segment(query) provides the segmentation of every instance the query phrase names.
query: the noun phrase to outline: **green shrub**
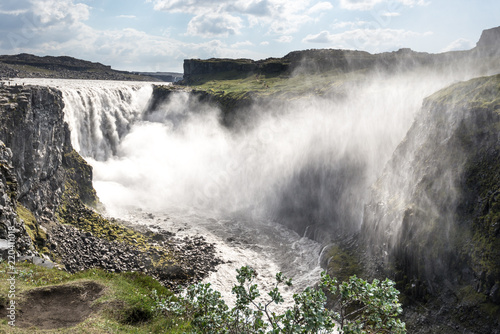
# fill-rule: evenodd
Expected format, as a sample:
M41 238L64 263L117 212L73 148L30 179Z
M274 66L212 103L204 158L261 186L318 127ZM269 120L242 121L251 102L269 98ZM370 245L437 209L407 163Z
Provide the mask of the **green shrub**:
M243 267L237 270L237 278L238 284L233 287L232 291L236 298L235 306L230 309L223 300L220 293L212 289L209 284L198 284L190 286L183 294L162 299L156 296L153 311L167 315L181 317L191 322L192 333L273 333L328 333L335 330L345 334L388 333L401 334L406 333L405 324L397 318L403 312L398 299L399 292L394 288L394 283L387 279L381 282L375 279L370 283L352 275L347 282L338 283L336 279L322 272L320 283L317 288L310 287L293 296L294 301L293 306L278 314L271 310L272 305L285 302L279 288L283 285L291 286L293 282L281 273L276 274L276 283L273 289L267 293L265 301L260 301L261 294L255 281L257 274L253 268ZM325 292L330 293L335 302L334 310L326 309L327 297Z

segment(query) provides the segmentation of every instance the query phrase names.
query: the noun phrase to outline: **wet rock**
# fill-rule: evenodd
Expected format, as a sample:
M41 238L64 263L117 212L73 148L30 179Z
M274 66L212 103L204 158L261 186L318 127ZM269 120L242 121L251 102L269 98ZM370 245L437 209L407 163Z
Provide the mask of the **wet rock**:
M54 268L55 264L51 261L37 256L22 256L18 258L17 257L17 262L27 262L50 269Z
M164 285L173 289L193 283L204 278L219 265L223 262L215 256L215 246L205 243L202 238L175 240L179 243L174 248L173 241L166 238L168 234L152 235L150 246L154 245L153 240L160 238L167 240L162 247L158 245L147 250L138 249L136 245L110 241L92 236L71 226L55 225L49 231L51 236L49 245L61 259L67 271L74 272L95 267L99 267L111 272L118 272L133 271L146 273L156 278ZM161 260L172 257L172 260Z
M497 282L492 288L490 292L489 296L492 302L496 304L500 304L500 284Z

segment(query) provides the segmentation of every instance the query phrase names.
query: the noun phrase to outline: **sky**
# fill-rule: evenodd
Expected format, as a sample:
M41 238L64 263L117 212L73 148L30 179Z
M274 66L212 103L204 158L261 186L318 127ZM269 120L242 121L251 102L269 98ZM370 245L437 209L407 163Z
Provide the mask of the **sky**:
M30 53L41 56L69 56L110 65L117 70L139 71L182 72L183 59L192 58L248 58L256 60L271 57L281 57L292 51L324 48L361 50L373 53L392 51L407 47L417 51L434 53L473 48L484 29L500 26L500 1L495 0L233 0L0 0L0 54Z

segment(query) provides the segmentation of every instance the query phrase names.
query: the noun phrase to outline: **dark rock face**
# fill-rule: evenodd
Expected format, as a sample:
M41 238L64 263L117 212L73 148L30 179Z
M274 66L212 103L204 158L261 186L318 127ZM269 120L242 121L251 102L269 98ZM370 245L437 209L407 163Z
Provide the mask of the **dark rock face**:
M389 162L383 175L373 187L372 200L365 210L361 239L366 248L367 255L364 265L372 277L390 277L395 280L407 303L408 328L417 333L437 331L436 323L446 323L448 329L439 329L444 333L455 333L458 327L472 333L492 332L499 329L498 316L498 283L500 279L500 183L500 138L498 132L500 125L500 75L472 80L455 85L436 93L425 101L422 111ZM426 318L427 324L418 322L414 315L417 303L424 303L430 311Z
M0 140L0 254L1 258L7 259L8 252L12 244L14 250L18 253L33 254L33 245L31 240L27 234L23 224L18 219L16 208L16 198L18 185L11 162L12 156L12 151L8 148ZM13 235L15 239L9 238L9 234Z
M282 75L287 76L292 76L298 73L308 74L329 71L336 71L340 73L347 73L360 70L376 70L393 71L411 69L420 66L439 64L445 65L452 60L461 59L471 55L467 53L454 53L432 54L403 49L393 52L388 52L377 54L371 54L367 52L335 49L312 49L314 50L294 51L281 58L271 58L255 61L247 59L209 59L205 60L195 59L184 59L184 84L198 84L214 78L224 78L231 79L244 78L253 74L268 76Z
M182 107L191 112L201 112L208 107L218 107L221 111L221 122L226 126L230 127L238 122L244 122L245 115L249 114L247 112L255 102L264 103L264 101L254 98L251 92L246 93L245 95L236 97L224 94L212 94L206 91L200 90L196 90L181 86L168 86L154 85L152 95L146 111L150 114L155 112L164 104L168 103L173 98L175 94L186 94L187 97L185 103Z
M480 49L489 48L494 48L498 49L500 46L500 27L495 27L497 28L486 29L488 30L483 30L483 31L479 40L477 43L477 48L482 48Z
M81 194L81 198L85 199L91 204L97 201L92 185L92 170L73 150L70 141L69 130L64 120L62 94L54 89L41 87L4 85L0 89L0 138L5 144L1 149L3 189L5 203L3 212L4 226L8 223L14 223L16 227L16 248L19 255L36 255L32 241L39 237L42 230L41 224L57 221L55 215L60 205L66 182L72 181L77 184L76 188ZM33 216L33 226L37 232L30 237L23 220L27 218L19 216L18 203ZM72 153L76 154L81 160L76 159ZM6 237L2 231L1 239ZM45 243L39 240L41 246Z
M3 102L0 106L0 139L13 151L12 163L18 184L17 199L33 213L36 218L52 220L59 203L59 199L63 190L65 178L65 172L62 165L63 155L71 150L68 128L63 119L63 101L60 93L50 88L11 86L5 86L0 93L3 97Z
M214 74L224 72L237 72L244 73L251 72L255 71L258 67L255 61L248 59L210 59L206 60L194 59L186 59L183 64L184 74L184 79L188 82L193 75L202 74Z

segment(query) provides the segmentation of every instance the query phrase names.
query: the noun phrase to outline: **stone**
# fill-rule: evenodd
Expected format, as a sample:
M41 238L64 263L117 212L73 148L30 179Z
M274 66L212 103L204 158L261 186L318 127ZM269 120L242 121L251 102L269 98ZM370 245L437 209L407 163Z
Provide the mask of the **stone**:
M492 302L496 304L500 304L500 285L497 281L497 283L495 283L491 290L489 294L489 297Z
M478 49L491 49L498 48L500 45L500 27L496 27L496 28L487 29L483 31L479 40L476 45Z

